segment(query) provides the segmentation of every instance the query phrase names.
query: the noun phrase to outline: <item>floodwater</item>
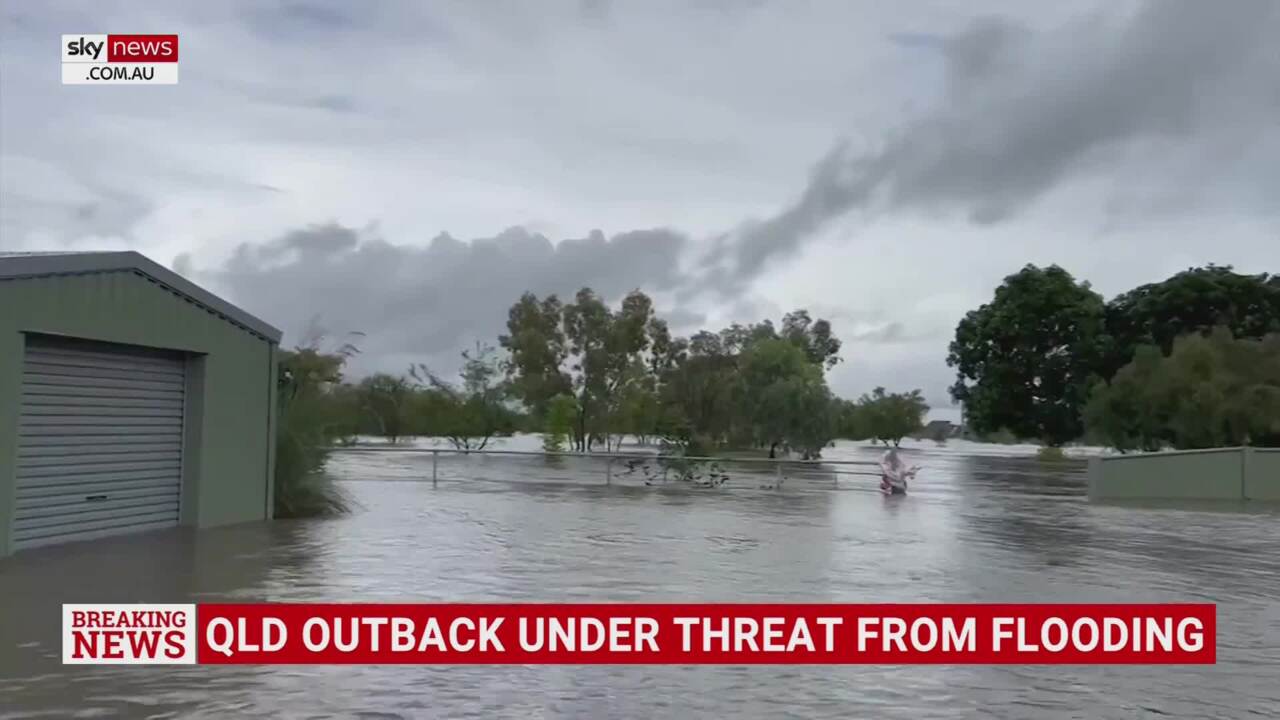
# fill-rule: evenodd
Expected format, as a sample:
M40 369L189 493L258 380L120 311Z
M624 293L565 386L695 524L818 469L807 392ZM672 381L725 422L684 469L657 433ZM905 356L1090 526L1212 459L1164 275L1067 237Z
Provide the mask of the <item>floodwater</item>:
M780 489L771 474L731 467L725 485L709 489L678 482L645 484L639 473L617 469L609 485L600 461L442 457L433 489L429 454L348 454L335 459L332 469L360 508L338 520L261 523L201 532L173 532L34 551L0 561L0 717L387 718L1000 718L1275 717L1280 707L1280 519L1269 510L1106 507L1086 502L1082 461L1047 466L1029 457L1000 457L1010 449L926 445L907 450L923 470L906 498L884 498L868 476L788 471ZM495 601L1128 602L1197 601L1218 603L1218 665L1203 667L413 667L113 668L60 666L59 602L214 601ZM843 445L828 452L829 459L875 459L870 448Z

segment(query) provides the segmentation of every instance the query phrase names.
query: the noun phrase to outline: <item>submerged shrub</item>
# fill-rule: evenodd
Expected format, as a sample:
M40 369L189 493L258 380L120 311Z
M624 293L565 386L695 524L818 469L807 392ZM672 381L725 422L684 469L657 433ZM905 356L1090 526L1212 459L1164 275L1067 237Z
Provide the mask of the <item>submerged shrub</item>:
M300 518L343 514L350 511L350 501L325 470L329 452L326 438L314 428L300 428L296 425L306 425L307 421L286 410L281 412L277 441L274 502L274 517L279 518Z
M351 501L325 471L331 444L347 436L350 430L337 421L329 395L332 387L341 380L341 368L347 356L340 354L325 355L313 349L300 349L294 352L282 352L279 373L279 405L277 425L274 501L274 517L279 518L298 518L337 515L351 511Z
M1066 460L1066 456L1063 448L1055 446L1043 446L1038 449L1037 454L1037 459L1041 461L1052 462L1057 462Z

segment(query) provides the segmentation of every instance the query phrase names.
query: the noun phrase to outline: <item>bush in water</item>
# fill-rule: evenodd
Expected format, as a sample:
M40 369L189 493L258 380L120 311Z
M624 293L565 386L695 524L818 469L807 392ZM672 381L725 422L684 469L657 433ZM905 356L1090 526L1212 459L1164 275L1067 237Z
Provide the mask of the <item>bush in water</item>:
M342 354L322 354L313 348L281 353L278 390L280 406L278 411L274 499L274 517L279 518L298 518L341 514L350 511L350 502L325 471L330 447L334 440L345 435L346 431L335 419L327 397L330 388L341 380L341 369L346 357Z

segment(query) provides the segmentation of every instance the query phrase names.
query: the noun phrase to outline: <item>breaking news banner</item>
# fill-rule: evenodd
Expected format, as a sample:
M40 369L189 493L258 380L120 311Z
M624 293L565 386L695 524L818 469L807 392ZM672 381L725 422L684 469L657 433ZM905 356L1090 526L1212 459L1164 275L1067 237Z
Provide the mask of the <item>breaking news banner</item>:
M62 84L178 84L178 38L177 34L149 35L127 34L67 35L62 36Z
M1002 664L1212 664L1216 662L1216 606L1212 604L383 604L157 604L113 605L71 604L63 606L63 664L420 665L532 664L695 665L809 664L814 665Z

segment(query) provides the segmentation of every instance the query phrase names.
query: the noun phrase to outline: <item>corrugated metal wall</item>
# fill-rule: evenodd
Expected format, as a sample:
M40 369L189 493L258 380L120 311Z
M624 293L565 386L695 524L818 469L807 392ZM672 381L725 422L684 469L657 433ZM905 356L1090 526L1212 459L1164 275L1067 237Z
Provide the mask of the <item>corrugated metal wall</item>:
M27 339L23 371L12 538L14 549L178 526L182 479L185 360L184 356L119 345L76 342L32 335Z

